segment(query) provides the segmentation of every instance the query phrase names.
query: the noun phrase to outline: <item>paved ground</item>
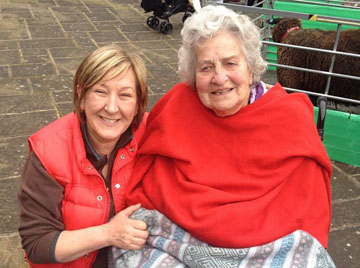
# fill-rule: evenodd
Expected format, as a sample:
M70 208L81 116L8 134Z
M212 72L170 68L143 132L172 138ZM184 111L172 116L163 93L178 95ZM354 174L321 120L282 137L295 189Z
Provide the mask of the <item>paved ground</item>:
M83 57L95 48L108 43L117 43L129 50L140 54L146 62L149 72L150 94L150 107L175 83L179 80L176 73L177 57L177 50L180 44L181 14L172 17L174 32L170 35L164 35L148 28L145 22L148 15L144 13L140 6L140 0L0 0L0 180L0 268L17 268L23 265L23 255L17 231L18 211L16 196L22 167L27 154L26 137L38 129L72 110L71 96L72 76ZM360 261L360 169L339 163L334 161L334 175L332 180L333 214L329 250L339 268L359 268ZM267 81L272 82L271 73Z

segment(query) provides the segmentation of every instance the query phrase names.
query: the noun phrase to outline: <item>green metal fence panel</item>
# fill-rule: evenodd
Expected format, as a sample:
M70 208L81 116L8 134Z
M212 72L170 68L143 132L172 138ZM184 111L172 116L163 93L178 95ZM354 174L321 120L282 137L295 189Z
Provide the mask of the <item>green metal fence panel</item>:
M360 11L355 9L351 9L342 7L324 6L308 3L297 3L285 1L274 1L274 9L278 10L296 12L323 15L334 17L354 19L360 19ZM338 25L335 23L322 22L307 20L302 20L302 27L305 29L335 30L336 30ZM269 46L267 58L271 58L276 64L277 58L276 54L277 48L276 46ZM355 29L358 27L346 25L342 25L342 30L351 29ZM315 2L328 3L328 1L322 0L310 1ZM267 68L270 70L276 70L276 67L270 66ZM334 1L335 4L341 4L338 2ZM275 59L272 57L275 52Z
M324 128L324 138L323 142L326 149L330 158L330 159L349 164L360 167L360 115L352 114L347 113L333 110L327 110ZM318 107L314 107L315 118L315 122L317 122Z
M329 155L330 159L356 166L360 167L360 115L354 114L350 114L345 112L327 109L325 124L324 137L323 143ZM274 5L274 9L280 10L329 16L334 17L354 19L360 19L360 11L355 9L350 9L342 7L334 7L305 3L296 3L288 1L275 1ZM337 30L337 24L323 22L302 20L303 28L329 30ZM277 62L277 46L269 46L268 49L266 59L268 62L275 63ZM317 122L318 107L314 107L314 111L315 115L314 120ZM358 27L343 25L341 29L356 28ZM322 0L312 0L312 2L317 2L328 3L328 1ZM268 69L272 70L276 70L275 66L269 66ZM335 1L330 4L341 4Z
M336 7L332 6L320 5L308 3L296 3L289 1L274 1L274 9L288 11L298 12L303 13L323 15L334 17L345 18L355 19L359 19L359 10L343 7ZM328 1L322 1L326 3ZM310 1L313 2L315 1Z

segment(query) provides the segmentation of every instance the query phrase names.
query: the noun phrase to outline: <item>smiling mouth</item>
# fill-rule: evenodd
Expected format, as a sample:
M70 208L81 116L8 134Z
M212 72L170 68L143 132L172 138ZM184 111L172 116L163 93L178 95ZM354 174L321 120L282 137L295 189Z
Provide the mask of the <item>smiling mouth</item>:
M218 96L225 95L233 90L235 88L229 88L231 89L219 90L211 92L211 94Z
M109 123L113 124L119 121L119 119L111 119L100 116L101 119L107 123Z

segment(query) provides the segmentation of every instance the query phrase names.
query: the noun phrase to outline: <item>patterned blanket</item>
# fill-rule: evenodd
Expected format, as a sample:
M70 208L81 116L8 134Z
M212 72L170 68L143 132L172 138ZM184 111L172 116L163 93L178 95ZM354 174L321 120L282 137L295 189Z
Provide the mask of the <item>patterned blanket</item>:
M145 246L141 250L128 251L113 247L109 253L109 268L135 267L148 268L172 267L211 268L236 267L245 268L335 268L335 264L327 252L316 239L304 231L298 230L284 237L265 245L248 248L234 249L213 247L204 243L193 237L187 232L175 224L161 213L155 210L148 210L141 208L132 215L132 218L143 220L148 224L150 235Z

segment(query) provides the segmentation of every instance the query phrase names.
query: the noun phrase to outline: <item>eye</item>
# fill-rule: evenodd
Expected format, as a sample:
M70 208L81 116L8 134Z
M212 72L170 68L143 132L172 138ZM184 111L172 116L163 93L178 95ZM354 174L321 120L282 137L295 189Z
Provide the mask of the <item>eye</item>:
M232 66L236 66L236 63L234 62L226 62L226 65L232 67Z
M94 92L98 94L102 94L100 95L105 94L106 94L106 91L102 89L94 89Z
M210 71L211 70L211 66L209 65L207 66L205 66L201 67L201 71L204 72Z
M120 93L119 96L124 97L131 97L131 94L127 93Z
M136 94L136 90L132 88L127 88L122 90L121 89L118 93L118 96L122 98L133 98Z

